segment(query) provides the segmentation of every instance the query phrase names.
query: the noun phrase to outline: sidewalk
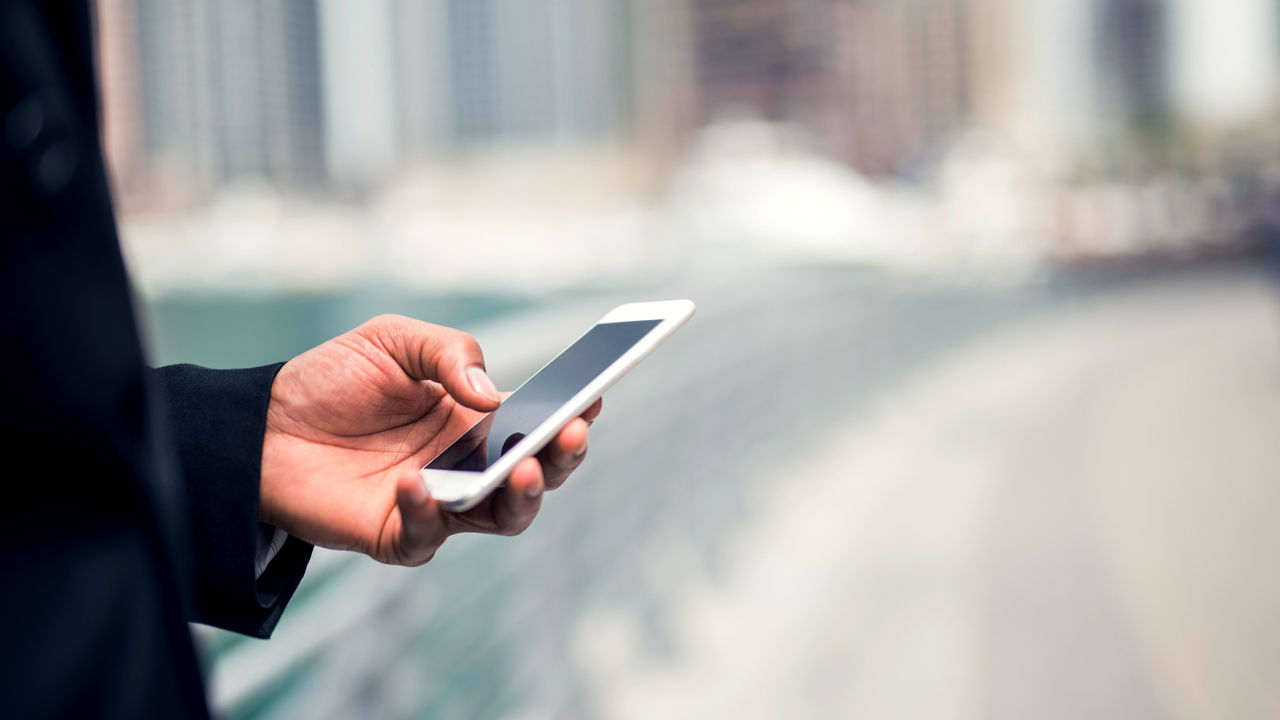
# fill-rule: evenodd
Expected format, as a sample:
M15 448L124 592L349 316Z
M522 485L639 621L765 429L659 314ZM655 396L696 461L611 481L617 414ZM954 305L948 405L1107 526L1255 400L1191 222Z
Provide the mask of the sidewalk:
M869 412L796 453L799 465L777 469L777 482L756 498L721 572L713 580L668 563L672 633L683 642L665 659L640 650L636 629L621 617L598 615L581 626L578 661L591 674L597 706L609 717L1139 718L1263 717L1280 713L1274 680L1280 667L1280 577L1273 569L1280 528L1273 518L1280 496L1280 320L1273 287L1239 277L1179 281L1082 303L981 341L925 370Z

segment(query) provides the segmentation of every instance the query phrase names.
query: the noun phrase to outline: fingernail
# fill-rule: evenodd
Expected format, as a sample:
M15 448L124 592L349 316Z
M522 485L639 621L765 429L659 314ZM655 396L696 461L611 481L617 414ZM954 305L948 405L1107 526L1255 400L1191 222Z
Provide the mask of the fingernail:
M542 483L534 483L527 488L525 492L526 496L530 499L536 499L543 493Z
M500 401L500 396L495 386L483 368L476 366L472 366L467 371L467 375L472 388L479 394L496 401Z
M587 450L587 446L585 444L574 452L573 456L575 459L579 459L586 455Z

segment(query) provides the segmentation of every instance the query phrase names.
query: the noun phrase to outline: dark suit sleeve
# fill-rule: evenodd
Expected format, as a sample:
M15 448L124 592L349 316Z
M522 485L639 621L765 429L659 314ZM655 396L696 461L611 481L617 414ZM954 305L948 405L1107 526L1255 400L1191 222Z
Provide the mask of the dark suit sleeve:
M185 494L195 589L191 620L262 638L269 636L302 577L312 552L312 546L291 536L259 578L254 570L261 540L258 517L260 470L267 406L271 387L280 364L240 370L213 370L192 365L173 365L154 370L156 385L166 409L170 438L177 452Z

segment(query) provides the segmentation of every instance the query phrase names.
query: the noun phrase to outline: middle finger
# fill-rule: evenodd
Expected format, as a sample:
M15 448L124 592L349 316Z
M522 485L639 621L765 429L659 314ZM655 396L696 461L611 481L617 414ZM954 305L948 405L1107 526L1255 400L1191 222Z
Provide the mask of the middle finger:
M581 463L585 456L588 439L588 422L580 418L576 418L567 424L553 440L539 453L538 458L542 466L546 487L550 490L558 488Z

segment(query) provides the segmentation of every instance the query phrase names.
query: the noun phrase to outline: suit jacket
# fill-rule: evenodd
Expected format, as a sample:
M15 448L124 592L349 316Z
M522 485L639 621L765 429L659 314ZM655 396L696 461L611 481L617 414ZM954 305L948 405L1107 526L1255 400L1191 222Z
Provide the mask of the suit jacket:
M266 405L277 366L220 372L187 365L147 370L116 232L100 145L90 9L86 0L4 1L0 3L0 337L3 342L1 437L6 468L0 500L0 643L0 714L10 717L200 717L207 714L200 670L186 622L199 621L262 637L269 635L305 570L311 547L292 538L259 578L253 566L258 552L258 484Z

